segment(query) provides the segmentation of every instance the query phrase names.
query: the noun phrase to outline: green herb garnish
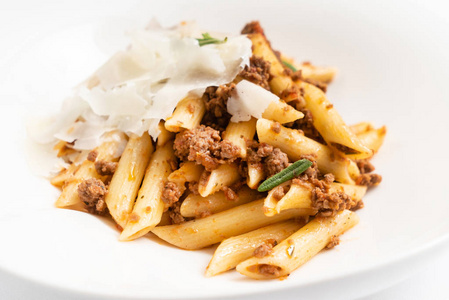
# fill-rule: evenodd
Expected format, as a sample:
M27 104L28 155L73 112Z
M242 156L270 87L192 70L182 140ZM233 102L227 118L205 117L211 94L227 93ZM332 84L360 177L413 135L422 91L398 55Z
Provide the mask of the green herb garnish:
M283 170L264 181L258 188L258 192L264 192L270 190L279 185L299 175L308 169L313 163L306 159L302 159L297 161Z
M211 37L209 33L203 33L202 36L204 38L198 39L197 39L199 43L199 46L202 46L210 44L219 44L224 43L227 41L227 37L224 38L224 40L221 40Z
M282 63L294 72L298 71L297 70L293 65L288 62L284 60L282 60Z

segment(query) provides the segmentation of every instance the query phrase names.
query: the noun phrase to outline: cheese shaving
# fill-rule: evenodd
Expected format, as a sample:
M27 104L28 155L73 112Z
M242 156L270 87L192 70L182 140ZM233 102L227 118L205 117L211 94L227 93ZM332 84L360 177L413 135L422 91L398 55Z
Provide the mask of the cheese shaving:
M279 100L279 97L263 88L246 80L242 80L237 84L233 93L227 102L227 110L232 116L231 121L236 122L247 121L251 119L251 116L260 119L263 113L267 108L271 102L275 102Z
M33 139L48 143L56 138L69 142L74 142L73 148L81 150L92 149L100 144L103 135L107 132L118 129L128 134L132 133L140 135L147 131L155 140L159 134L158 123L170 116L179 101L190 93L202 94L207 86L218 86L231 82L242 69L249 64L249 59L252 54L250 40L241 34L236 36L226 35L227 41L221 44L211 44L200 47L196 38L200 38L202 32L192 21L169 29L163 28L153 21L151 25L144 30L139 30L131 33L131 43L128 50L117 53L82 84L75 88L71 97L65 101L63 112L52 120L45 130L39 129L39 134Z

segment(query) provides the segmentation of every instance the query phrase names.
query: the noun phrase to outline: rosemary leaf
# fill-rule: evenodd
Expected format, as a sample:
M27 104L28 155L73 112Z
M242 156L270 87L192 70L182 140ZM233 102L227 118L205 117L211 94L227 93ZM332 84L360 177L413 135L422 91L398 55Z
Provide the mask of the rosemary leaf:
M227 37L226 36L224 40L221 40L211 37L209 33L203 33L202 36L204 38L198 39L197 39L199 43L199 46L202 46L210 44L219 44L224 43L227 41Z
M258 192L264 192L270 190L279 185L299 175L308 169L313 163L307 159L303 159L297 161L283 170L264 181L258 188Z
M293 65L288 62L284 60L282 60L282 63L294 72L298 71L297 70Z

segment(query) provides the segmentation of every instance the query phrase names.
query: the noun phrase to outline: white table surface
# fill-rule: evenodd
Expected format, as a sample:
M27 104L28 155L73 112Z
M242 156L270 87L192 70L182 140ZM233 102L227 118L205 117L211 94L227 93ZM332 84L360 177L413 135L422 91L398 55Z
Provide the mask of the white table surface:
M58 18L58 24L72 25L76 22L88 22L95 19L99 15L113 14L120 8L105 5L106 11L97 12L90 10L83 10L82 7L88 7L88 1L10 1L6 4L2 2L0 12L0 64L14 57L22 47L44 36L57 30L52 23L52 18ZM374 295L359 300L387 300L391 299L400 300L413 300L430 299L437 300L449 299L449 253L446 253L406 280ZM48 296L32 295L27 291L16 285L10 285L0 282L0 299L5 300L25 299L44 300L50 300ZM444 14L448 11L449 5L443 1L431 1L434 5L429 5L429 10L433 10L439 14ZM258 298L263 300L263 296Z

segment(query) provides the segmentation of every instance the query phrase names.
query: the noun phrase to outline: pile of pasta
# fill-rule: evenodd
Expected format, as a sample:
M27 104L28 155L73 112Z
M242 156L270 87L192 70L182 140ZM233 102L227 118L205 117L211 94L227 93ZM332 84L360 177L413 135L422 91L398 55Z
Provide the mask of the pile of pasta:
M372 178L359 169L381 148L386 131L385 127L375 128L367 121L349 127L325 95L325 86L331 82L335 74L335 68L313 66L309 63L297 64L291 59L273 50L258 22L252 22L243 31L252 42L253 55L269 63L268 89L281 99L270 104L261 117L239 122L228 121L225 130L219 130L223 140L237 147L239 159L230 163L222 162L214 169L208 170L196 160L182 160L175 155L174 142L177 135L202 126L207 109L204 98L191 95L181 100L171 116L158 124L161 131L155 143L147 132L140 136L113 131L105 135L102 144L93 150L81 164L73 163L50 181L63 190L55 205L61 208L87 209L80 196L80 185L90 180L101 181L105 186L84 187L83 193L94 193L93 189L98 188L94 211L100 206L107 206L106 215L112 217L120 231L119 241L131 241L151 233L179 248L193 250L219 244L206 270L206 276L213 276L234 268L242 274L257 279L269 279L287 276L322 250L338 244L338 237L358 223L358 217L353 210L363 207L362 198L365 194ZM264 143L278 149L287 155L290 162L295 162L306 157L310 158L321 175L332 174L335 181L329 180L328 195L340 193L350 200L352 206L329 208L325 202L326 214L313 203L315 195L313 186L294 179L283 182L266 193L256 190L268 176L258 165L245 163L249 142ZM305 116L309 118L308 126L320 137L307 136L306 131L291 125ZM174 190L178 201L169 205L161 199L170 184ZM73 154L70 144L62 141L57 144L58 156ZM302 111L294 107L300 97L306 105ZM99 172L97 162L105 162L104 172ZM108 163L113 164L115 171L107 173ZM231 200L225 189L233 188ZM174 214L181 218L180 223L173 219ZM242 78L236 78L233 83L238 83ZM125 142L127 147L120 149ZM194 191L187 186L194 186Z

